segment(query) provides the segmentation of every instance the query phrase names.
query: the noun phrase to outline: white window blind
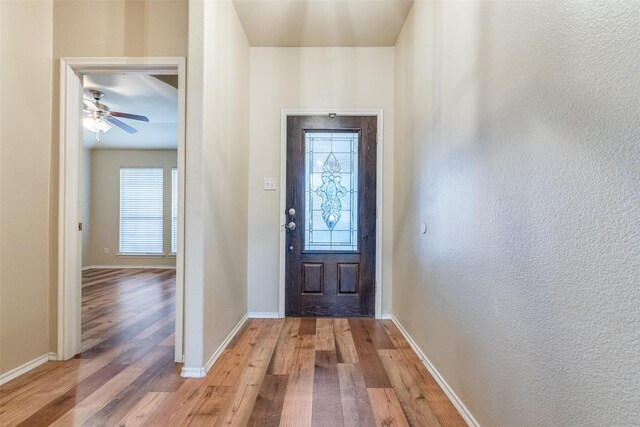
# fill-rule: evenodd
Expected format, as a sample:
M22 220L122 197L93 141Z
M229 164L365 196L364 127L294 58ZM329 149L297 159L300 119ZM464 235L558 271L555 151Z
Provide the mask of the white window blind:
M119 252L123 254L162 254L163 250L163 168L120 168L120 237Z
M176 168L171 169L171 183L172 187L171 194L171 253L176 255L177 251L177 233L178 193L178 172Z

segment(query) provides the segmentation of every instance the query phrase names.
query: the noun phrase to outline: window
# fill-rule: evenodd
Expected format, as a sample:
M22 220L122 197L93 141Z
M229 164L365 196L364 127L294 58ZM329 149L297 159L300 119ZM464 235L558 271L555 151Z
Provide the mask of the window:
M119 250L120 254L154 254L161 255L163 251L163 168L120 168L120 236Z
M172 168L171 173L171 237L171 254L177 254L177 223L178 201L178 172L176 168Z
M304 251L358 251L358 199L358 132L305 132L305 204L306 210L304 244Z

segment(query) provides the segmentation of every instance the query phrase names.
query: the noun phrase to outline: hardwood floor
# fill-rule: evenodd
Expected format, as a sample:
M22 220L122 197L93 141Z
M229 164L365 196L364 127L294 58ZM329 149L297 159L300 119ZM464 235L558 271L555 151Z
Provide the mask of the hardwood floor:
M49 362L0 387L0 426L45 426L144 426L339 426L464 426L464 421L392 323L370 319L291 318L283 319L250 319L232 341L204 379L183 379L179 375L181 365L173 363L175 275L173 270L88 270L83 273L83 348L80 357L64 362Z

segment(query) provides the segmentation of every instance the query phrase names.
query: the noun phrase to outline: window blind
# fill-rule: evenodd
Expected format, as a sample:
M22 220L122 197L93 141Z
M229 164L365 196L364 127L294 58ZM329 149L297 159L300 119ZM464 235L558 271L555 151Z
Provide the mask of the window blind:
M163 250L163 168L120 168L120 235L119 252L123 254L162 254Z
M171 169L171 183L172 187L171 194L171 253L176 255L177 251L177 228L178 196L178 172L176 168Z

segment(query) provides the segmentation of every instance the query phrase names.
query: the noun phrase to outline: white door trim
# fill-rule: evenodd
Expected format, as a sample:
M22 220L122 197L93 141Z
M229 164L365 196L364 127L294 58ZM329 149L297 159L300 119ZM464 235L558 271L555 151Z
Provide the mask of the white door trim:
M340 116L377 116L377 129L376 202L377 215L376 222L376 265L375 278L376 282L375 297L375 318L380 319L382 316L383 262L383 186L383 109L354 110L348 109L329 110L329 109L310 110L282 109L281 114L281 148L280 171L280 224L285 224L286 218L285 212L286 208L286 144L287 116L310 116L327 115L332 112ZM279 264L279 317L285 317L285 278L286 270L285 261L286 247L285 231L282 227L280 237Z
M61 58L60 63L60 123L59 146L59 209L58 234L58 329L57 354L58 360L66 360L79 353L81 346L81 236L78 230L79 216L79 196L80 152L82 144L82 134L80 120L82 113L82 76L86 74L104 74L125 73L166 74L178 76L178 147L177 152L179 197L178 202L178 246L176 260L176 284L175 361L183 362L184 321L184 221L186 118L186 62L184 57L109 57L105 58Z

